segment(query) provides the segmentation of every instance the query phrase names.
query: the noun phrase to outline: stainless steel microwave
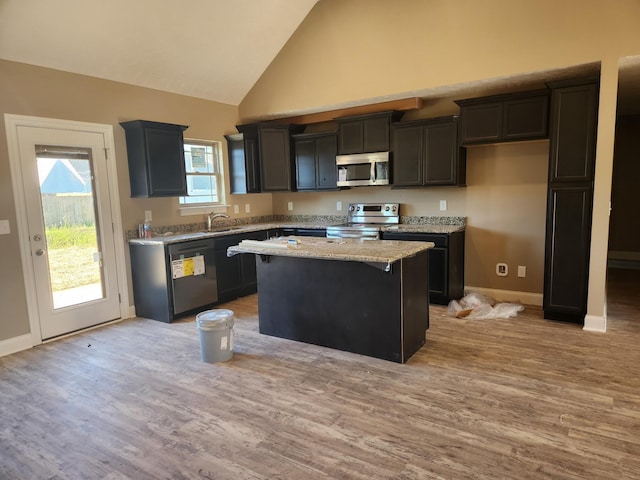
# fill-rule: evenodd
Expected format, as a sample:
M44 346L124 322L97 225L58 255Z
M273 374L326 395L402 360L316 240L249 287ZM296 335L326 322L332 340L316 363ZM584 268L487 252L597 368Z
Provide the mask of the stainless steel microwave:
M336 156L336 163L338 174L337 186L355 186L388 185L390 182L390 169L389 152L375 152L362 154L340 155Z

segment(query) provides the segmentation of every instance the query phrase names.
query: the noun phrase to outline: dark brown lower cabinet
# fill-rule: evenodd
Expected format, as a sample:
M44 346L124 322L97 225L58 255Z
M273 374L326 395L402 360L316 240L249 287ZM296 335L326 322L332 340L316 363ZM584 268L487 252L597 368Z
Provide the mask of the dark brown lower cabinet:
M382 240L420 241L433 242L436 246L429 250L429 297L430 303L446 305L452 300L461 298L464 294L464 231L449 233L416 233L382 232Z
M375 264L351 261L259 255L255 256L258 277L259 331L264 334L351 352L400 363L404 363L425 344L425 334L429 327L429 305L426 301L428 261L427 252L423 251L394 262L388 271Z
M592 189L583 187L567 187L549 188L550 215L547 220L547 242L546 247L548 260L545 265L545 279L544 306L545 318L581 323L586 313L588 284L589 251L591 231Z
M246 254L227 257L227 248L233 245L237 245L243 240L247 239L258 240L263 240L267 239L267 231L261 231L245 234L237 234L216 238L215 247L215 257L217 274L218 292L218 302L225 302L257 292L256 267L254 255Z

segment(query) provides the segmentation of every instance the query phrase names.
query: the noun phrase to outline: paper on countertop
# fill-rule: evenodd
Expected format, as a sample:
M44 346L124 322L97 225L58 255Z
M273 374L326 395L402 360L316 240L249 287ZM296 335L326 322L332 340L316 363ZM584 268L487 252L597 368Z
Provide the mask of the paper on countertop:
M269 248L276 248L287 249L289 244L283 243L279 240L268 240L264 241L245 239L240 242L239 246L245 246L249 247L253 246Z

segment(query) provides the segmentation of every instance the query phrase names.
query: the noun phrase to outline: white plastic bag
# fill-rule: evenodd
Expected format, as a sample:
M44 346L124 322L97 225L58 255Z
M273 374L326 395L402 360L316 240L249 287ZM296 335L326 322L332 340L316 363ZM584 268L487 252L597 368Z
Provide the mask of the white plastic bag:
M452 300L448 306L448 313L459 318L467 317L473 319L508 318L516 317L518 313L524 309L523 305L516 303L496 303L495 299L478 293L471 292L464 296L460 301Z

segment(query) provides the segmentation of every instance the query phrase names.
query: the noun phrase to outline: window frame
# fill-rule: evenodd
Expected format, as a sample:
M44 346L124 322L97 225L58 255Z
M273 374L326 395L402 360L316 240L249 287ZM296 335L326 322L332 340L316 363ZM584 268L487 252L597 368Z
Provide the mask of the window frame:
M189 196L182 196L178 197L178 205L181 215L185 215L207 213L222 207L221 211L226 211L226 196L224 176L224 169L222 153L222 142L214 140L208 140L184 138L185 158L185 179L188 183L188 176L214 177L218 195L218 202L210 201L206 202L190 203L184 202ZM190 168L186 154L187 146L198 146L211 147L213 156L213 172L208 172L198 173L190 172Z

